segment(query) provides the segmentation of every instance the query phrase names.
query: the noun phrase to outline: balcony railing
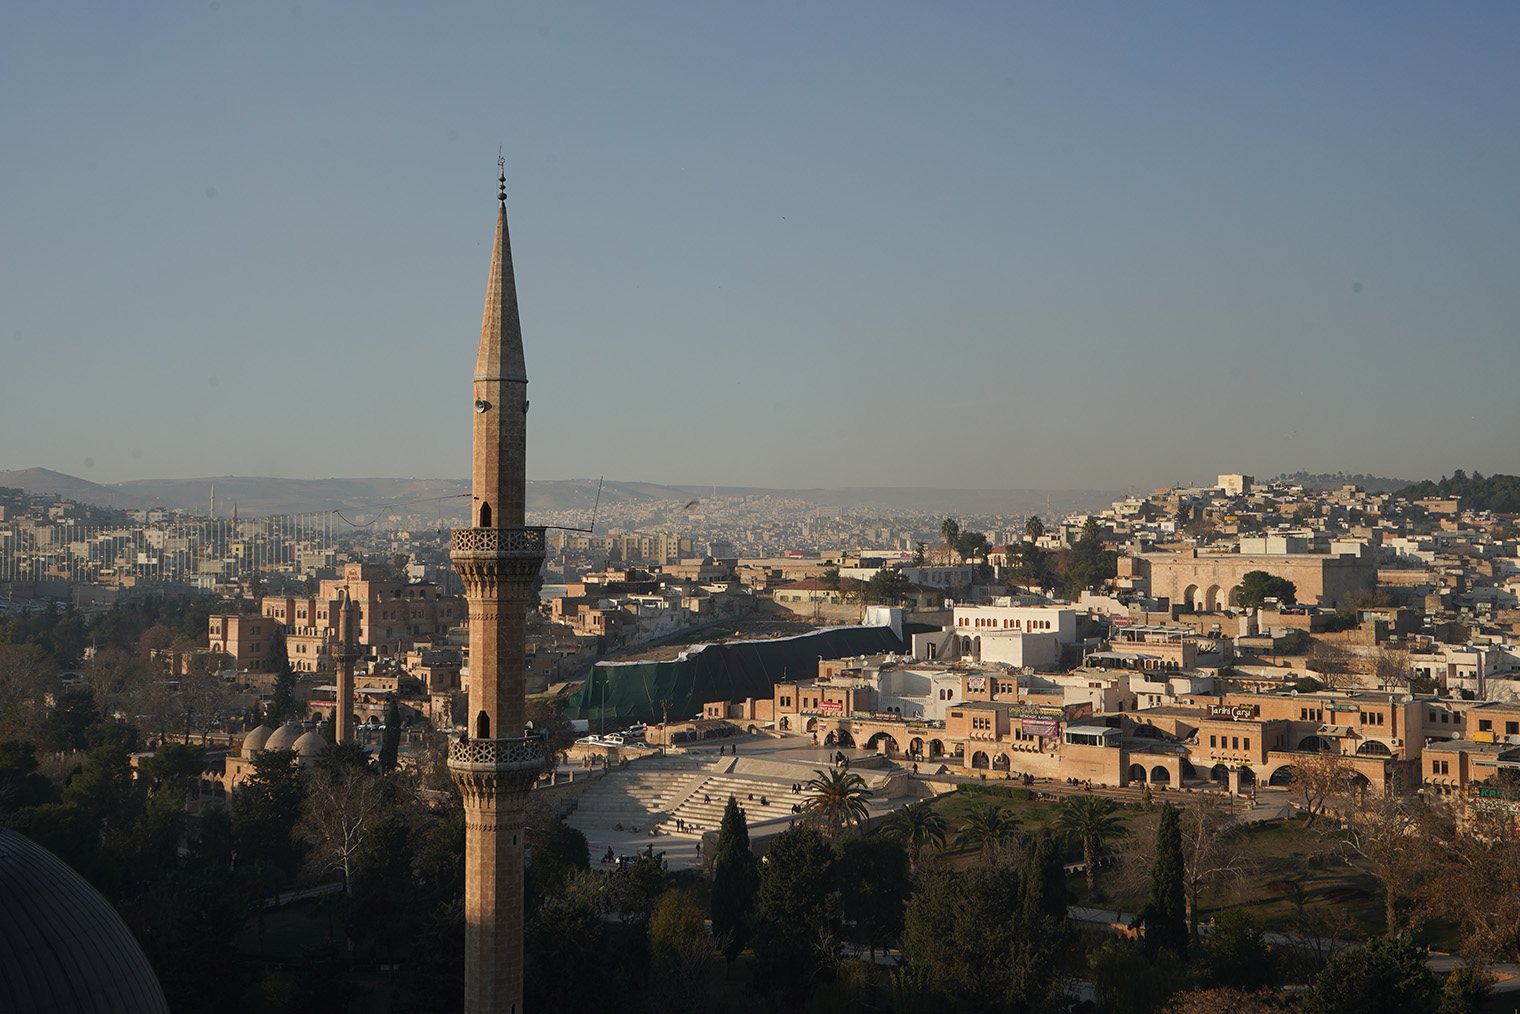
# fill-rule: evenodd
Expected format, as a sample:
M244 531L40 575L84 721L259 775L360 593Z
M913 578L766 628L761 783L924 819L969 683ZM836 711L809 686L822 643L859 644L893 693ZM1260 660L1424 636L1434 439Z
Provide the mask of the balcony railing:
M449 761L451 765L464 765L501 768L530 768L542 765L545 755L544 743L546 738L541 734L531 733L523 738L499 739L456 739L449 743Z
M512 527L508 528L454 528L451 533L451 548L453 552L513 553L545 555L546 549L545 527Z

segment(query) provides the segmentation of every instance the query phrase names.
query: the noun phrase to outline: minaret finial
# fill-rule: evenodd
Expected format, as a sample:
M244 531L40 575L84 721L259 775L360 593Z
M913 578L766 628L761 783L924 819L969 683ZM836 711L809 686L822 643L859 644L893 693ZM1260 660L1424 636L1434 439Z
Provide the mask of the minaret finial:
M504 171L505 161L501 148L499 146L498 164L500 173L499 182L498 200L502 202L506 201L506 194L505 187L506 179Z

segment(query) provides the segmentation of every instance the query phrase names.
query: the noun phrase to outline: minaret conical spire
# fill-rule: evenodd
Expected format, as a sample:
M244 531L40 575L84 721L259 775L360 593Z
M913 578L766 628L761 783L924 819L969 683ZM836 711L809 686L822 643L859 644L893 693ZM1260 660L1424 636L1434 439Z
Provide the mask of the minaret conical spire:
M499 380L526 382L523 347L506 211L504 159L499 159L501 170L498 195L499 209L475 374L476 381Z
M474 526L481 528L517 527L524 524L527 381L508 226L505 209L505 176L503 167L499 181L497 225L473 385L475 401L472 484Z

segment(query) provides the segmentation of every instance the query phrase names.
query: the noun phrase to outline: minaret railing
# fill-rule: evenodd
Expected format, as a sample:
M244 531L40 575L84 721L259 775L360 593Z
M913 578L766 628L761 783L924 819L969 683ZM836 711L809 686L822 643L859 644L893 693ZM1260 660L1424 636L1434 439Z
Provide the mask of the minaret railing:
M547 545L544 527L509 527L505 528L453 528L451 535L451 551L456 552L479 553L530 553L544 555Z

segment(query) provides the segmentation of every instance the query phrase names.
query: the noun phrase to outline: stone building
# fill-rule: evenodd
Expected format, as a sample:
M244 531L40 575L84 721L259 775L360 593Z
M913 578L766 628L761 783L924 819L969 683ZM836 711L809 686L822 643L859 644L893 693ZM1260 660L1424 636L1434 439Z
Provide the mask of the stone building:
M1210 612L1238 605L1238 588L1246 572L1263 571L1295 583L1297 602L1331 606L1338 605L1350 591L1371 588L1377 583L1377 561L1368 553L1353 554L1287 553L1282 554L1202 553L1195 549L1176 553L1148 553L1119 559L1118 577L1134 589L1157 598L1166 598L1173 607Z
M336 640L340 600L345 592L357 604L358 640L362 656L372 656L377 660L402 656L419 644L430 644L466 619L463 599L443 594L432 582L410 582L391 579L386 566L378 564L347 563L338 577L321 581L317 595L304 597L265 597L260 600L260 614L278 623L286 639L286 653L293 672L324 672L333 669L332 648Z

